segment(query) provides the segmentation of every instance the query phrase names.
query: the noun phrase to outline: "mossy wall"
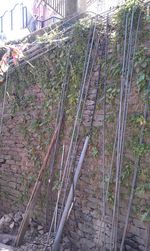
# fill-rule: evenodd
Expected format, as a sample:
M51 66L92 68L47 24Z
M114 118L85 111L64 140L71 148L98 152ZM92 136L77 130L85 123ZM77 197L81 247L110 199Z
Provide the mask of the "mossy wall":
M136 28L140 12L141 18L134 64L131 92L129 100L127 123L125 134L125 144L121 177L119 220L119 242L120 242L125 221L133 176L136 160L139 159L138 174L129 222L125 245L126 250L144 250L148 242L148 232L150 216L150 182L150 170L149 165L150 141L149 134L150 130L149 111L145 119L144 110L145 104L149 104L149 56L150 52L147 44L149 33L149 17L144 6L130 2L117 13L114 18L110 20L107 33L108 39L108 54L106 63L103 52L97 55L83 114L83 119L79 135L77 161L78 161L84 138L88 132L96 96L96 83L98 76L98 65L101 64L101 79L99 85L99 94L96 107L91 140L77 187L76 198L73 209L66 227L68 234L78 250L96 250L99 246L103 247L105 239L107 248L109 246L113 206L115 194L115 177L116 167L114 162L106 206L106 216L102 217L103 201L103 139L104 114L103 97L103 86L105 79L105 71L107 65L106 98L105 134L105 185L107 186L116 128L118 113L120 90L123 47L123 36L125 25L124 13L128 13L131 19L132 8L134 4L136 13L133 21ZM57 45L55 49L51 50L41 57L32 62L32 66L28 64L18 68L9 77L9 96L6 108L8 116L5 116L0 150L2 154L0 159L1 173L1 196L3 210L9 211L10 205L14 208L18 208L20 204L25 206L41 165L56 124L56 116L59 104L61 89L65 76L67 63L69 65L67 75L69 79L69 84L67 96L65 103L65 117L60 139L55 166L55 179L53 187L53 194L57 193L57 180L63 144L65 147L65 157L66 157L72 131L81 81L86 49L91 23L87 18L76 22L66 35L67 40L63 40L62 32L46 36L50 43L56 36L62 39ZM105 35L105 26L99 18L97 24L97 34L102 42ZM39 194L40 207L45 211L45 202ZM100 230L103 226L106 234L101 233L103 239L99 240ZM143 139L140 143L141 127L144 131ZM47 183L47 174L46 172L45 185L41 188L43 193ZM7 190L5 183L8 182Z

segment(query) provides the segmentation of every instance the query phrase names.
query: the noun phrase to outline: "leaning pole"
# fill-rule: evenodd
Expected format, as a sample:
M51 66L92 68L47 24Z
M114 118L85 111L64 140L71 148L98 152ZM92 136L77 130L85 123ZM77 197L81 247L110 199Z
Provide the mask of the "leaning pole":
M56 235L53 246L53 251L59 251L59 248L62 234L65 222L67 218L69 210L71 206L71 204L73 200L74 190L76 187L78 179L81 169L85 156L87 150L89 139L91 137L87 136L85 140L84 144L79 161L76 169L74 178L73 183L71 186L70 190L66 203L61 219L58 230L56 234Z

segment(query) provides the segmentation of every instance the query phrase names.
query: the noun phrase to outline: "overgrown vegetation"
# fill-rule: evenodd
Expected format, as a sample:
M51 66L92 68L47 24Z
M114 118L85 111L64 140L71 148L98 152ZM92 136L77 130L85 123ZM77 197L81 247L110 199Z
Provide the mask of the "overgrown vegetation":
M107 103L111 106L110 111L113 111L114 119L113 120L106 120L107 130L107 141L106 150L111 156L113 147L111 143L114 141L114 135L112 135L112 131L114 131L114 124L117 123L116 118L116 108L118 103L120 92L120 87L122 71L122 62L124 38L124 33L126 22L128 22L127 29L128 31L132 14L134 11L133 26L133 36L136 36L137 23L139 22L139 27L138 38L134 60L134 67L131 96L133 96L135 104L133 106L129 104L129 111L126 134L125 146L123 162L123 168L121 176L122 188L125 187L128 194L127 198L129 198L130 190L134 169L136 159L140 158L137 185L134 200L138 205L138 209L132 212L144 221L149 221L150 209L148 202L150 190L149 187L149 176L147 172L147 164L150 148L148 132L150 132L148 113L145 119L144 110L145 103L149 105L150 93L150 85L149 81L150 77L150 68L149 49L147 45L148 36L150 35L149 29L150 25L150 19L147 13L147 8L139 1L127 1L126 4L119 9L113 19L113 25L114 29L111 35L110 44L111 52L108 56L107 67L108 65L107 76ZM114 200L115 172L116 167L114 163L113 169L113 173L109 187L108 200L112 204ZM144 138L141 144L140 142L141 128L144 128ZM141 197L141 191L143 196L148 198L144 202L140 203ZM129 37L129 31L126 36ZM147 176L143 174L146 172Z
M11 76L9 93L12 98L12 115L21 110L22 111L22 121L20 124L20 131L27 143L28 153L36 168L35 173L31 175L26 183L29 188L34 180L43 157L42 153L45 152L46 147L54 130L57 110L59 104L61 89L65 77L66 67L66 62L69 61L69 87L66 106L66 118L65 125L68 129L73 122L78 98L78 93L81 81L89 30L90 28L90 22L85 19L76 23L73 27L68 41L62 41L56 49L49 52L42 57L32 62L33 66L27 65L18 69ZM135 33L139 15L140 14L139 36L134 61L133 84L133 94L137 108L132 109L131 103L127 123L127 127L123 166L121 177L121 184L126 190L129 196L134 168L135 159L140 158L137 186L135 192L135 200L138 205L133 207L133 213L143 220L150 221L150 209L146 199L143 204L140 201L143 195L149 198L150 188L150 174L148 162L149 161L150 145L148 140L150 129L150 125L149 118L144 118L144 105L150 101L149 95L150 91L150 60L148 56L148 49L146 46L148 28L150 24L150 20L143 5L138 1L127 1L125 6L121 7L117 12L109 29L109 47L112 51L108 53L107 64L107 77L106 100L108 116L106 116L106 155L108 159L107 166L111 162L110 155L112 154L117 114L117 108L120 93L120 89L123 49L123 32L125 29L125 14L129 17L128 22L130 23L133 7L135 13L133 21ZM92 158L97 161L99 157L99 150L98 146L99 142L98 130L93 131L91 154ZM115 165L113 165L112 175L108 195L108 200L111 206L114 201L114 190L115 178L114 180ZM26 90L30 89L36 82L42 94L41 101L32 93L30 96ZM51 43L52 39L59 36L57 33L47 34L41 38L39 38L40 42L46 41ZM140 133L142 127L144 127L144 139L142 143L139 141ZM106 62L102 62L102 78L103 76ZM101 103L97 106L97 110L102 109ZM30 116L31 111L35 111L33 117ZM57 189L59 183L55 182L55 188ZM107 173L105 178L107 183L108 178ZM103 28L99 23L99 30ZM61 32L60 40L63 36ZM99 91L101 96L102 90Z

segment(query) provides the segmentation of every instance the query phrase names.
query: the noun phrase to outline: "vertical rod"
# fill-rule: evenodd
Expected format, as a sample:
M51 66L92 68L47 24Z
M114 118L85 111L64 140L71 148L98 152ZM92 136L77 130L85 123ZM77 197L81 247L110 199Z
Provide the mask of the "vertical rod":
M1 18L0 24L1 22L1 33L3 33L3 17L1 15L0 20Z
M11 25L10 23L11 27L11 30L13 30L13 10L11 10L10 13L10 17L11 21L10 19L11 23Z
M24 7L22 7L22 26L23 30L25 27L24 22L25 24L24 15Z
M73 183L70 189L70 190L66 203L61 219L59 227L57 232L56 237L54 241L53 251L58 251L59 249L61 238L65 222L67 218L68 213L73 200L73 191L76 187L78 179L81 169L85 156L87 150L89 139L91 137L87 136L85 140L84 144L79 161L75 174L73 181Z
M7 93L8 81L8 73L9 69L6 74L6 79L5 83L4 96L2 108L1 118L0 129L0 136L2 134L3 122L5 108L6 100Z

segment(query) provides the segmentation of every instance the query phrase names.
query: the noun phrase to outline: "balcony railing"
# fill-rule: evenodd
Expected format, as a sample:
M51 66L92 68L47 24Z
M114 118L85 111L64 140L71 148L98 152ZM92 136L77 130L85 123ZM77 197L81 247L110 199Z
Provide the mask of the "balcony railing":
M65 2L67 1L63 0L44 0L44 2L48 5L57 13L62 17L65 17L65 5L66 7Z

